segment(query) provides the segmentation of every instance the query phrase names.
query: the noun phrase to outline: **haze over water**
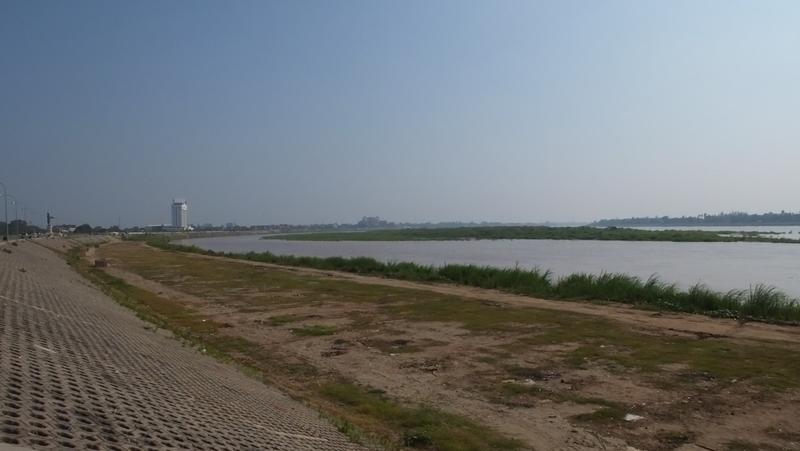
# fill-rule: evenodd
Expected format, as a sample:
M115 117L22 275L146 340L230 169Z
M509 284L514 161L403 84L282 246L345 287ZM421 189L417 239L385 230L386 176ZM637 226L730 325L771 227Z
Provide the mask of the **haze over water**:
M794 297L800 297L800 273L797 266L800 261L800 245L765 243L693 243L545 240L416 241L410 242L388 242L342 241L338 242L263 240L258 235L183 240L183 244L193 244L205 249L230 252L268 251L276 254L325 257L340 256L348 257L367 256L383 261L407 261L429 265L460 263L504 267L515 267L551 269L556 277L577 272L619 272L647 278L655 274L666 282L675 283L684 288L701 282L716 290L747 289L752 285L761 283L776 287Z

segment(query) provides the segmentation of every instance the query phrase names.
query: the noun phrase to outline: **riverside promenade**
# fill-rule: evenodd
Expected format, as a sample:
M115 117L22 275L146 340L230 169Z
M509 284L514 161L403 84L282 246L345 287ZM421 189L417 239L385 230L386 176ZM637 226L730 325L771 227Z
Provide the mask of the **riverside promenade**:
M361 450L314 411L270 388L150 327L90 285L44 244L60 248L61 242L45 240L41 243L0 244L0 448L15 446L32 449L131 450L166 449L247 450Z

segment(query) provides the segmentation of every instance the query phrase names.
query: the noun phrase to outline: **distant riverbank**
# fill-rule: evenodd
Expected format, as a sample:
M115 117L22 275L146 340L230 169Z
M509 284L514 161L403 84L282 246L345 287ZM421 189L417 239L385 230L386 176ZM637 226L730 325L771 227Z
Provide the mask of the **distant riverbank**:
M374 230L359 232L325 232L298 234L266 235L262 239L276 239L294 241L437 241L470 240L533 239L558 240L641 241L690 242L757 242L798 244L797 240L776 237L769 232L753 231L724 231L682 230L644 230L623 228L569 227L525 226L500 226L494 227L428 228L408 229Z

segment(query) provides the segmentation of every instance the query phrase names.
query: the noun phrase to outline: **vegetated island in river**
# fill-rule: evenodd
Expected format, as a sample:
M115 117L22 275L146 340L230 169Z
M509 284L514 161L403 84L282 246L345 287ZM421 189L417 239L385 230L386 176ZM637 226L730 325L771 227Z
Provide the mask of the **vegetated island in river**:
M475 240L527 239L572 240L637 241L700 242L761 242L798 244L798 240L770 237L763 232L708 231L686 230L642 230L616 227L600 228L587 226L573 227L520 226L499 226L493 227L423 228L376 230L358 232L325 232L294 234L268 235L261 238L300 241L422 241Z

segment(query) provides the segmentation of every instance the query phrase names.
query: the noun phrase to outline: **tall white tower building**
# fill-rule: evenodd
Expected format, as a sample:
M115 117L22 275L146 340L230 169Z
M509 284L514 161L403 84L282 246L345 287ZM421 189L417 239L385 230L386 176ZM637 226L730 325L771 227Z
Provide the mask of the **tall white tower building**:
M188 229L188 205L185 199L174 199L171 207L172 227L182 229Z

